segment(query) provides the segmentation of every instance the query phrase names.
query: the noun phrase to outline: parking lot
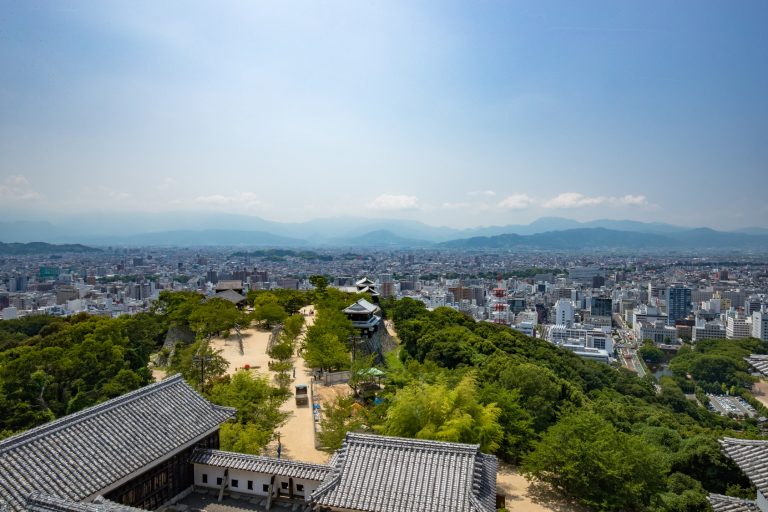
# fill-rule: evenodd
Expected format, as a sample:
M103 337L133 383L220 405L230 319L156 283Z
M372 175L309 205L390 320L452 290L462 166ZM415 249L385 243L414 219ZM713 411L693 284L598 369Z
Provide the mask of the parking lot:
M726 396L707 394L710 402L710 408L722 415L726 416L749 417L754 417L756 413L755 409L740 397Z

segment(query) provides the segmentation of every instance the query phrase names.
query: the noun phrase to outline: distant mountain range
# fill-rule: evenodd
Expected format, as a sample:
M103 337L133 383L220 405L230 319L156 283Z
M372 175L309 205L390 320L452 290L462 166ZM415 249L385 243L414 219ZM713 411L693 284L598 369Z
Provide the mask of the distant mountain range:
M642 249L736 249L763 250L768 248L768 229L755 227L726 232L705 228L693 229L669 224L607 219L584 222L555 217L545 217L526 225L493 226L465 229L432 226L416 221L343 217L318 219L300 223L282 223L241 215L168 213L164 214L140 214L124 217L105 215L64 218L56 224L48 222L0 222L0 242L29 242L76 243L100 246L228 246L251 247L337 247L478 249L580 249L591 248Z
M55 245L42 242L20 243L6 243L0 242L0 255L27 255L50 254L101 252L101 249L93 248L78 244L73 244Z
M720 232L705 228L661 234L611 230L603 228L581 228L561 231L554 231L529 235L506 234L489 237L475 237L450 241L439 244L440 247L470 250L495 249L510 250L519 249L565 250L604 249L703 250L768 250L768 235L751 235L736 233Z

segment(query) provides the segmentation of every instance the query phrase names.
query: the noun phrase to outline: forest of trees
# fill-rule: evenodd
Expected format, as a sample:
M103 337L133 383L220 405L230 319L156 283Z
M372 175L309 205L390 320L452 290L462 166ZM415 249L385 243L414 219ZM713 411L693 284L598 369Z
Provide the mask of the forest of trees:
M721 452L716 439L726 436L758 438L761 433L754 422L740 422L714 414L684 396L676 378L663 383L658 393L649 377L642 380L628 370L585 360L539 339L530 338L506 327L473 320L447 307L428 312L421 302L409 299L386 303L386 312L395 322L401 342L400 364L390 365L384 403L369 410L365 423L379 433L475 443L506 461L521 465L522 473L548 483L594 510L619 511L683 511L708 510L707 492L754 497L754 489L740 471ZM697 381L720 388L722 383L744 387L750 383L742 355L757 351L767 352L767 345L752 340L737 344L734 352L723 342L704 343L700 349L684 351L672 366L675 373L692 372ZM719 366L713 357L726 357ZM696 374L699 367L707 376Z

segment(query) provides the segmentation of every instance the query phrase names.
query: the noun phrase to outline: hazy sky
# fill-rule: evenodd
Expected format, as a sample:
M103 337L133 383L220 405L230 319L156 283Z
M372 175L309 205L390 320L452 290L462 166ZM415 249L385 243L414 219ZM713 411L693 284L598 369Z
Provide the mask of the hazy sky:
M63 213L118 211L223 211L291 221L337 215L406 218L455 227L528 222L542 216L631 219L728 228L768 224L768 1L680 1L366 1L150 1L36 2L0 0L0 212L5 219L54 217Z

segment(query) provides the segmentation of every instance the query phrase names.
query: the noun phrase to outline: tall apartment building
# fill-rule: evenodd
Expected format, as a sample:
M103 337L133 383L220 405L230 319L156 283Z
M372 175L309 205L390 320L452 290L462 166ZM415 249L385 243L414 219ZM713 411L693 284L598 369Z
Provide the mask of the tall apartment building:
M691 288L680 285L674 285L667 289L667 324L671 326L675 326L675 321L686 318L688 314L692 312L692 292Z
M557 302L555 306L555 319L554 323L557 325L564 325L568 327L572 326L574 321L574 309L573 304L570 300L561 298Z

